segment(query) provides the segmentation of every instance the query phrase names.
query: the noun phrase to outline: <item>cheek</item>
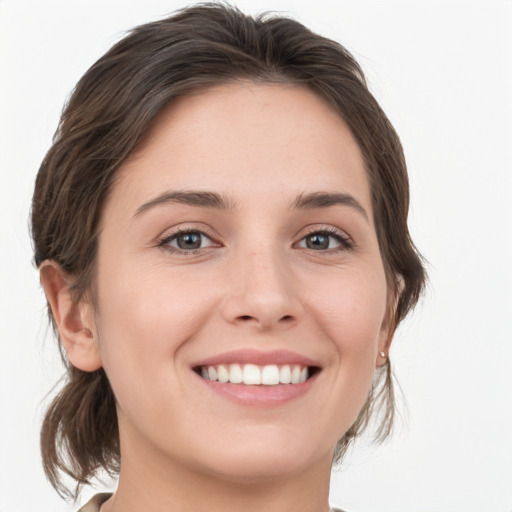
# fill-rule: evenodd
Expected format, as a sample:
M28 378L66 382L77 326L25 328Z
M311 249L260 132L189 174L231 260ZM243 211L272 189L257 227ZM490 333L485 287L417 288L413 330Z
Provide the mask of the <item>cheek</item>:
M132 268L128 272L121 264L116 267L105 265L98 277L98 281L101 285L98 290L99 317L98 322L100 345L104 367L110 378L115 380L119 373L119 381L123 374L142 383L149 375L153 379L158 378L158 368L163 369L165 365L156 364L165 360L173 361L173 356L194 334L207 320L215 299L207 287L199 293L198 287L204 288L203 281L191 279L177 273L166 272L156 266L142 269L138 272ZM164 377L169 380L169 374Z
M383 273L370 271L354 273L340 277L340 280L333 279L310 301L315 310L315 316L321 326L338 348L341 357L358 357L366 354L376 352L378 342L383 332L383 323L385 318L387 294L385 277Z
M109 277L100 281L104 286L98 290L99 315L98 322L99 342L103 366L113 389L120 413L136 422L138 417L151 418L156 425L170 423L162 404L169 400L169 390L173 389L173 396L178 397L185 393L178 376L177 368L179 351L195 333L198 325L203 322L204 312L208 309L207 298L203 296L202 307L195 300L191 288L175 282L175 286L169 286L166 279L157 279L151 272L139 273L135 279L129 279L125 273L112 271Z
M383 324L386 310L387 291L384 273L369 271L351 275L351 279L345 278L337 283L333 280L311 303L314 307L314 316L324 335L334 349L332 381L329 383L333 393L328 397L334 415L332 424L342 428L337 433L343 433L355 419L366 399L375 371L379 342L386 334Z

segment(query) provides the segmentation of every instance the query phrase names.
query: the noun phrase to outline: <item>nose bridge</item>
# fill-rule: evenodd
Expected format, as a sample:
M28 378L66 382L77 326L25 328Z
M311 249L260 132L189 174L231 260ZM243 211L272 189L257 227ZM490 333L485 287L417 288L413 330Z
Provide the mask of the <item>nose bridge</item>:
M240 251L232 263L228 296L225 305L225 312L228 321L240 324L248 324L255 325L262 329L267 329L280 325L288 325L295 322L299 319L301 307L296 291L292 268L288 265L285 248L275 244L262 244L256 247L250 243L246 250Z

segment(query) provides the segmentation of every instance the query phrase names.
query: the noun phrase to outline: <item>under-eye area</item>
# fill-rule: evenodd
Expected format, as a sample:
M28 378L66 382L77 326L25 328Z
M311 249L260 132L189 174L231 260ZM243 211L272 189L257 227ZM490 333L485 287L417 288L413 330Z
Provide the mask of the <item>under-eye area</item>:
M193 370L204 379L216 382L258 386L273 386L283 384L300 384L306 381L315 375L320 371L319 367L296 364L273 365L275 364L261 366L253 364L221 364L217 365L197 366Z

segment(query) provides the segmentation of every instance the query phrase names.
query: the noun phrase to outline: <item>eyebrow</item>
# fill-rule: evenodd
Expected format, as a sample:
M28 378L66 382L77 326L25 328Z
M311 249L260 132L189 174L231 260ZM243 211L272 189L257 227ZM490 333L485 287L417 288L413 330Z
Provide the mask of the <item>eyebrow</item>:
M192 191L167 191L145 203L138 207L133 217L137 217L152 208L158 206L173 203L225 210L233 209L233 203L229 199L214 192Z
M326 208L331 206L340 205L348 206L355 209L357 211L369 222L369 217L366 211L360 203L350 194L322 192L313 192L315 193L301 194L294 200L291 206L292 209L315 209Z
M145 212L157 206L175 203L223 210L230 210L234 209L234 204L229 198L214 192L204 191L186 191L167 191L139 206L135 212L134 217L138 217ZM300 194L292 203L289 209L316 209L325 208L337 205L342 205L352 207L361 214L369 222L369 218L367 212L359 202L350 194L322 192L312 192L314 193Z

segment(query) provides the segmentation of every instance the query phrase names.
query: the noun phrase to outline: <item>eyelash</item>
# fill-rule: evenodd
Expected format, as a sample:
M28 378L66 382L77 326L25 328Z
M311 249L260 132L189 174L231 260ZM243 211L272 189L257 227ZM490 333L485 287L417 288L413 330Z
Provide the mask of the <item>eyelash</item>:
M196 254L203 250L207 249L209 247L202 247L197 249L191 250L182 249L173 247L169 245L173 240L177 239L180 235L193 234L198 234L208 239L212 242L212 246L219 245L218 243L212 235L200 229L186 228L181 228L172 233L167 235L158 242L158 246L163 248L169 252L181 255Z
M340 230L334 227L330 226L331 227L319 228L312 228L310 231L303 235L299 242L301 242L307 238L313 235L323 235L328 237L332 237L339 242L340 246L332 249L320 250L308 249L314 252L331 253L338 253L346 251L350 251L355 249L355 244L351 238L347 234Z
M302 236L298 243L313 235L321 235L334 238L339 242L340 246L332 249L318 250L305 247L304 249L321 253L338 253L346 251L350 251L355 248L355 244L348 235L336 228L332 227L327 227L320 229L314 228ZM210 248L208 247L201 247L193 250L189 250L172 247L170 243L181 235L192 234L198 234L209 239L212 243L212 247L219 244L212 235L200 229L182 228L170 234L158 241L158 246L163 248L169 252L181 255L196 254L203 250Z

